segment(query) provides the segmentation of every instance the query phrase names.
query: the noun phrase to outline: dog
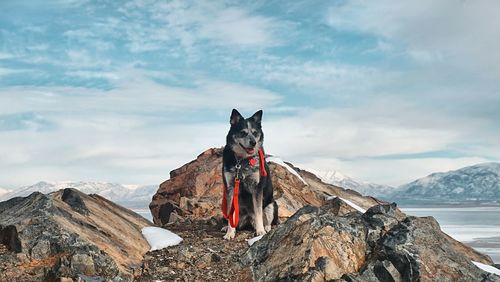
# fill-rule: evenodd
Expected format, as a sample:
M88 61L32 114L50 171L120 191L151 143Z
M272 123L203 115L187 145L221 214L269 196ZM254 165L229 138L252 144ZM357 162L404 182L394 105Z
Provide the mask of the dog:
M240 229L249 226L253 227L257 236L263 235L271 230L271 225L276 225L278 218L278 207L273 198L273 188L269 168L266 162L263 147L264 136L261 124L263 111L259 110L252 116L246 119L234 108L230 117L230 129L226 138L226 144L223 151L223 161L222 172L225 191L222 209L225 216L229 221L224 239L229 240L234 239L236 232L236 227ZM235 188L239 188L237 198L233 199ZM236 224L234 221L231 215L236 217Z

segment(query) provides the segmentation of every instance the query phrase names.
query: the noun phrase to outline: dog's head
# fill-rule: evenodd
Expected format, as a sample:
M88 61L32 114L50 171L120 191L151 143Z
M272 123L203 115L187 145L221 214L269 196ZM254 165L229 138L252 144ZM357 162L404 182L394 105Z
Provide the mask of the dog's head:
M256 155L262 146L264 137L261 125L262 115L263 114L262 110L257 111L254 115L246 119L235 109L233 109L231 114L230 121L231 127L227 136L227 147L228 145L239 158L247 158Z

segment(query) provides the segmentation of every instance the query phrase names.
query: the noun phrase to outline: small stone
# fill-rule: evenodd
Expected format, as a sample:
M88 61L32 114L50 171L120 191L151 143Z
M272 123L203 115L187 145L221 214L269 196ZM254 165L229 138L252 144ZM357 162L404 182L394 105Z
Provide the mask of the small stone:
M31 250L31 257L35 259L42 259L48 257L51 253L51 249L50 242L46 240L41 240L36 243L36 244Z
M71 266L72 270L76 273L82 273L88 275L94 275L95 273L94 262L91 256L86 254L76 254L72 256L71 262Z
M219 254L213 253L212 253L211 257L211 261L213 262L217 262L221 261L221 256L217 255Z

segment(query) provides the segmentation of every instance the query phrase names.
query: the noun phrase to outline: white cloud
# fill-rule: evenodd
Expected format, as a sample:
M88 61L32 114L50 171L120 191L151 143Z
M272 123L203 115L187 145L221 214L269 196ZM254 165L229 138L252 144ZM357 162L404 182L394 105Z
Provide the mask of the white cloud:
M449 0L439 1L428 0L411 2L386 0L382 1L369 1L353 0L341 5L332 6L327 15L327 23L335 28L360 31L375 34L395 44L403 45L414 59L423 63L440 63L445 65L459 67L465 70L480 73L487 78L497 78L500 70L500 55L496 50L500 50L500 39L497 28L500 24L500 20L496 11L500 10L500 2L494 0L472 1Z
M189 161L203 150L224 145L230 110L234 107L249 111L276 105L282 98L277 94L261 88L222 81L206 80L202 78L192 82L192 87L173 87L154 82L149 77L149 72L125 67L122 71L110 74L117 77L114 89L108 91L74 87L12 87L0 89L0 111L4 114L23 112L33 112L51 124L50 130L34 130L30 128L0 132L0 167L9 178L0 180L7 186L15 187L29 184L42 179L50 180L65 179L89 179L133 183L158 183L166 179L170 170ZM99 74L82 72L77 74L94 76ZM201 112L215 117L202 117ZM159 77L159 73L153 72L152 76Z
M479 119L468 118L459 119L443 114L422 111L405 107L399 108L387 108L389 104L382 102L385 108L380 105L368 105L352 108L301 109L294 116L266 121L264 125L267 151L306 169L325 170L334 169L358 179L372 181L384 184L399 185L426 175L432 172L459 168L459 167L485 161L500 161L500 153L496 153L496 145L489 140L499 140L500 134L496 131L488 131L487 128L495 128L495 124L488 124ZM459 152L460 157L433 157L433 152L450 152ZM465 144L482 144L476 147L462 146ZM419 154L428 154L420 158ZM397 100L394 105L400 105Z
M30 70L22 69L4 68L0 67L0 77L18 73L28 72Z
M15 55L14 55L10 53L2 52L0 50L0 60L9 59L15 58Z
M252 15L248 9L234 5L228 5L220 1L203 2L199 1L177 1L165 2L131 1L118 10L134 20L119 28L125 28L127 37L130 42L131 51L148 51L162 48L173 40L178 40L188 53L194 45L204 40L209 40L218 45L249 47L266 47L273 46L279 43L279 32L285 25L272 18L259 15Z
M118 75L112 72L89 71L88 71L70 71L66 73L67 75L72 76L78 77L86 79L98 79L115 80L119 79Z
M0 109L4 113L10 113L30 111L44 111L48 109L52 111L84 113L112 112L117 114L138 113L180 112L186 110L199 110L230 109L237 106L243 109L252 109L276 104L282 100L281 96L271 91L255 87L222 81L206 80L202 78L192 82L193 87L176 87L164 85L147 78L149 72L129 68L115 73L81 72L75 73L81 76L103 76L117 78L114 89L108 91L75 87L16 87L1 89L0 102Z

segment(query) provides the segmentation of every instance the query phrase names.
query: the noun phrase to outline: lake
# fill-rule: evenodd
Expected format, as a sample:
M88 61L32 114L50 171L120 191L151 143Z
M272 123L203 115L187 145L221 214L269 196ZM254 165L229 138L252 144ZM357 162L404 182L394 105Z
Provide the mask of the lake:
M400 207L407 215L421 216L433 216L439 223L443 231L452 237L474 248L479 251L488 255L493 259L495 263L500 263L500 207L442 207L408 208Z
M493 259L495 263L500 263L500 207L466 207L462 208L452 207L446 207L432 208L428 207L422 208L407 208L401 207L402 210L409 215L420 216L432 216L437 219L443 231L457 240L465 243L483 253L487 254ZM147 219L152 221L152 216L148 208L144 209L133 209L134 211Z

